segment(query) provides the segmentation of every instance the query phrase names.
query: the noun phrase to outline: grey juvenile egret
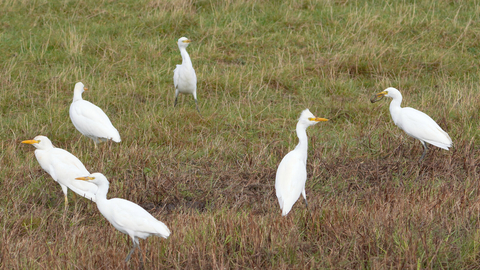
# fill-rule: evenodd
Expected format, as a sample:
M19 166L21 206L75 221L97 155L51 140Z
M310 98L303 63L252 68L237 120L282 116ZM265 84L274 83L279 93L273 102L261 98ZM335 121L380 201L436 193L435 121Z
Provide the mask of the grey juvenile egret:
M91 183L76 181L75 178L83 175L90 174L81 161L76 157L67 151L53 146L51 141L46 136L37 136L32 140L26 140L21 142L23 143L32 145L36 148L35 155L40 165L55 181L59 183L63 191L65 200L65 208L68 204L67 192L69 188L74 192L90 200L95 201L95 194L97 190L97 186Z
M88 101L82 99L82 94L86 89L81 81L75 84L73 101L70 107L69 112L70 117L73 124L80 133L90 138L96 143L103 141L112 140L119 143L121 140L119 133L102 109Z
M196 94L197 84L197 77L190 58L186 50L187 47L191 41L185 37L181 37L177 42L182 58L182 65L177 65L174 71L174 76L175 96L174 107L176 106L179 93L186 94L192 94L194 98L196 106L197 111L200 113L198 106L197 98Z
M107 195L109 187L109 182L103 174L99 173L94 173L84 177L79 177L75 178L78 180L89 181L86 183L92 183L98 186L98 190L96 194L96 203L99 210L104 217L119 231L130 236L133 242L133 247L127 256L125 261L128 261L136 248L140 249L139 244L139 238L145 239L152 234L161 237L166 238L170 235L170 231L166 225L154 217L144 209L138 205L130 201L118 198L107 199Z
M391 116L394 122L398 127L406 132L410 136L417 139L422 143L424 150L422 155L419 161L423 160L427 152L427 144L431 144L440 148L447 150L452 146L452 141L448 134L430 117L426 114L418 110L408 107L401 108L402 97L401 93L395 88L390 87L370 98L372 103L379 101L384 97L391 97L390 110Z
M283 216L287 215L302 193L308 208L305 191L305 184L307 177L307 172L306 168L308 147L308 140L306 130L308 127L316 124L321 121L328 121L328 119L315 117L307 108L301 114L296 127L296 132L299 139L299 142L295 149L288 153L282 160L277 169L275 185L276 194Z

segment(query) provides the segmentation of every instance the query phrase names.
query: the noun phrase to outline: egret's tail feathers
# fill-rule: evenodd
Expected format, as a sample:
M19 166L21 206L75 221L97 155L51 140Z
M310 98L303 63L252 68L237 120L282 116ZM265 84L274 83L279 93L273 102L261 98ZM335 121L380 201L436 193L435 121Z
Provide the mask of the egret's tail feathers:
M434 140L436 141L430 140L425 140L425 142L440 148L447 150L449 150L450 147L452 147L452 141L448 134L446 133L445 132L445 136L441 141L439 140Z
M450 147L452 146L451 142L450 144L446 144L438 142L428 141L424 141L426 142L437 147L447 150L449 150L449 146Z
M282 216L286 216L291 210L293 205L287 206L284 205L283 208L281 205L282 212Z

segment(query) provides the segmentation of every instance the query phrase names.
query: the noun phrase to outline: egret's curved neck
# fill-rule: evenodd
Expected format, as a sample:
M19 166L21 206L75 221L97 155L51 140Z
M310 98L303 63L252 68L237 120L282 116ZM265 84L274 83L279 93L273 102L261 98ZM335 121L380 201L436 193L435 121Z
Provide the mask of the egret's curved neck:
M82 92L80 91L74 91L74 95L73 100L74 101L82 100Z
M301 151L305 158L305 163L307 158L308 144L308 139L306 131L307 127L303 124L299 122L296 127L296 132L299 139L299 142L295 149Z
M186 65L191 67L192 65L192 63L188 53L186 50L186 48L180 48L180 50L182 58L182 65Z
M96 193L96 199L97 203L100 201L107 201L107 195L109 187L109 184L107 183L102 183L98 185L98 189Z
M396 125L399 115L399 113L401 109L402 96L400 94L399 96L395 96L392 100L389 107L392 118L392 119Z
M46 141L45 143L44 141L41 147L37 147L37 150L50 150L55 148L51 142L50 141Z

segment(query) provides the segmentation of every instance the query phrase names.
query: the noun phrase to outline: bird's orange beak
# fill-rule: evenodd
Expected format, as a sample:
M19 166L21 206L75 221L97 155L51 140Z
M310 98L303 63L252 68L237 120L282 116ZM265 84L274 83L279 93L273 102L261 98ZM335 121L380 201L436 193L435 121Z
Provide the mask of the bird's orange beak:
M310 121L320 122L321 121L330 121L328 119L324 118L314 117L316 118L309 118Z
M95 179L94 177L87 176L85 177L78 177L74 179L79 180L87 181Z
M33 144L41 142L38 140L25 140L20 143L29 144Z

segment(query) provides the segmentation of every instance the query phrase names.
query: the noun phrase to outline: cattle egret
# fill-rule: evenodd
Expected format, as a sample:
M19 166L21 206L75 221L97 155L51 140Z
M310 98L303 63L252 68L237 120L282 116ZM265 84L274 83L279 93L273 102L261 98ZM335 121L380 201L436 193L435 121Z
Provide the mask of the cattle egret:
M424 150L422 155L419 161L422 161L426 154L428 149L427 144L431 144L440 148L447 150L452 146L452 141L449 135L428 115L418 110L408 107L400 107L402 100L402 95L397 89L390 87L372 97L371 100L372 103L379 101L384 97L391 97L390 110L391 116L394 122L398 127L406 132L410 136L417 139L422 143Z
M299 142L295 149L290 152L283 158L278 167L276 175L275 187L278 200L283 216L287 215L302 193L308 208L305 191L305 184L307 177L306 163L307 163L308 140L306 130L310 126L314 125L321 121L328 121L328 119L315 117L307 108L301 114L296 127L296 132L299 139Z
M196 105L196 110L200 113L198 106L197 98L196 94L197 84L197 77L190 58L186 50L187 47L191 41L185 37L181 37L178 41L178 46L181 53L182 59L182 65L177 65L174 71L174 75L175 97L174 107L176 106L179 93L186 94L192 94L194 98Z
M59 183L64 194L65 204L66 208L68 204L67 191L69 189L79 195L91 200L95 201L95 194L97 190L97 186L91 183L76 181L75 178L83 175L90 174L81 161L76 157L74 155L63 149L54 147L49 139L44 136L37 136L32 140L26 140L21 142L23 143L32 145L36 148L35 155L40 165L55 181Z
M96 194L96 203L99 210L104 217L119 231L130 236L133 242L133 247L127 256L125 261L128 261L136 248L140 249L139 244L139 238L145 239L152 234L161 237L166 238L170 235L170 231L166 225L154 217L144 209L138 205L130 201L118 198L107 199L107 195L109 187L109 182L103 174L99 173L94 173L84 177L78 177L75 179L80 180L87 181L87 183L92 183L98 186L98 190Z
M112 140L119 143L121 140L119 133L102 109L88 101L82 99L82 94L86 89L81 81L75 84L73 101L70 107L69 114L73 124L79 132L93 140L96 144L102 141Z

